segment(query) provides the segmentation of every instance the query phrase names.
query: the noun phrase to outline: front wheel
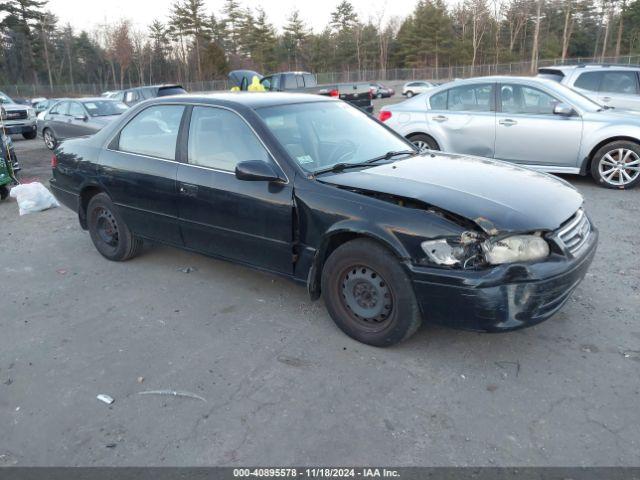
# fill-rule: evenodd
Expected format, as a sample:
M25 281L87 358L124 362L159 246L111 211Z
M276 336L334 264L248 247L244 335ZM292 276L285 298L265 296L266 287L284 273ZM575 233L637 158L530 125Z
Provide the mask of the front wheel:
M411 91L407 91L406 94L407 98L410 98L415 94Z
M35 131L31 131L22 134L23 138L29 140L35 139L37 135L37 132Z
M377 99L382 99L383 97L382 93L377 93L376 96Z
M607 188L618 189L626 189L635 187L640 181L640 145L629 141L616 141L608 144L597 151L593 158L591 166L591 173L593 177L599 185Z
M8 187L6 185L2 185L1 187L0 185L0 200L5 200L8 196L10 191Z
M142 240L133 235L117 211L108 195L104 193L100 193L92 197L87 208L87 222L90 235L96 249L106 258L113 261L122 261L127 260L133 257L138 253L142 246Z
M393 345L410 337L420 326L422 319L410 279L394 255L375 241L367 239L356 239L343 244L332 253L326 262L322 271L321 287L324 300L329 314L340 329L354 339L370 345L382 347Z

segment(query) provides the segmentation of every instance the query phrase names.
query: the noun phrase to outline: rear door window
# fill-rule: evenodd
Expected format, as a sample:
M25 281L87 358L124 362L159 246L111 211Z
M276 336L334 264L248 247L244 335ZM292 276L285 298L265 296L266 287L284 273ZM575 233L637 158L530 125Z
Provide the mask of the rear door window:
M574 84L574 87L590 91L597 92L599 89L603 74L603 72L585 72L580 74L580 75Z
M296 76L293 74L286 74L284 75L283 76L283 89L293 89L297 88Z
M447 110L452 111L488 112L492 111L492 93L493 91L492 84L478 84L474 85L465 85L449 89L448 94Z
M446 110L447 106L447 97L448 91L446 90L436 94L431 97L429 101L430 107L433 110Z
M600 92L605 92L625 94L638 94L638 84L636 72L630 71L607 71L603 73L603 78L600 87Z
M155 157L164 159L175 160L176 146L179 129L185 106L179 105L157 105L146 109L141 112L122 129L120 133L118 147L120 151Z
M55 114L66 115L66 114L68 110L69 102L59 102L50 110L50 114Z

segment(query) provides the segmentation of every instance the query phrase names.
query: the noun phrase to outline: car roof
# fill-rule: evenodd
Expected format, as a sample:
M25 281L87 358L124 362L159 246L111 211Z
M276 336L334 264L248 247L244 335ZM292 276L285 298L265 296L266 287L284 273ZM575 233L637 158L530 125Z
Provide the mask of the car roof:
M485 76L483 77L476 77L465 79L458 79L441 85L438 87L448 87L458 85L478 83L503 83L507 82L512 83L525 83L530 82L548 85L551 86L558 86L557 82L549 79L538 77L505 76Z
M576 70L576 69L593 70L611 68L611 69L637 71L640 67L636 65L612 64L580 64L578 65L562 65L543 67L539 68L539 71L550 70L563 71L561 72Z
M291 104L330 101L339 101L330 97L314 94L275 92L226 92L222 93L200 94L185 94L160 97L154 100L162 103L169 102L173 102L177 100L187 102L208 103L215 106L221 102L228 104L235 104L245 106L254 109L258 108Z
M82 97L84 98L68 99L66 100L73 100L78 101L83 103L86 102L94 102L98 101L103 102L105 101L110 102L117 102L117 100L109 98L101 97Z

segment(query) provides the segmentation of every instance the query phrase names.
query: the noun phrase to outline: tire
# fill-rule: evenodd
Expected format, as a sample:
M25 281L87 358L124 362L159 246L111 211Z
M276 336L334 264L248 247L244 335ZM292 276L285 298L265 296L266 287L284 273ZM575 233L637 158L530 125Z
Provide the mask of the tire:
M338 327L345 333L354 339L363 343L380 347L391 346L410 337L421 325L422 319L410 279L394 255L375 241L367 239L355 239L338 247L327 260L322 271L321 288L327 310Z
M2 185L4 186L0 186L0 200L5 200L9 195L10 190L9 189L6 185Z
M424 134L416 134L409 137L408 138L415 146L419 148L421 152L428 150L436 151L440 150L437 142L433 138L428 135Z
M614 141L604 146L598 150L592 158L591 167L591 174L595 181L602 187L614 189L629 189L637 186L640 181L640 145L630 141Z
M37 131L30 131L32 132L24 133L22 134L23 138L27 140L31 140L36 138L37 136Z
M58 143L56 138L52 130L48 128L47 128L43 130L43 136L44 142L47 148L51 150L55 149Z
M87 208L87 224L90 235L96 249L106 258L113 261L125 261L138 254L142 246L142 240L133 235L114 206L108 195L104 193L100 193L92 197Z
M376 96L377 99L382 99L383 97L384 96L380 93L377 93Z
M407 98L410 98L415 94L411 91L407 91L406 94Z

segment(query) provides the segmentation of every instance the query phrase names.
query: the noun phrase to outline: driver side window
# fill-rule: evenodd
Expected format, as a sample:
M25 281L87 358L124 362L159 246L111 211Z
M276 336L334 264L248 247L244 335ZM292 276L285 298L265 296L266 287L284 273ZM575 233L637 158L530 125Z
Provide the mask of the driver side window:
M514 84L510 85L502 85L500 92L500 98L503 112L517 114L552 115L557 104L562 103L550 95L538 89L522 85L518 85Z
M221 108L196 106L193 109L189 127L188 160L190 164L231 172L235 171L235 166L242 161L254 160L271 161L268 152L245 121L236 113Z

